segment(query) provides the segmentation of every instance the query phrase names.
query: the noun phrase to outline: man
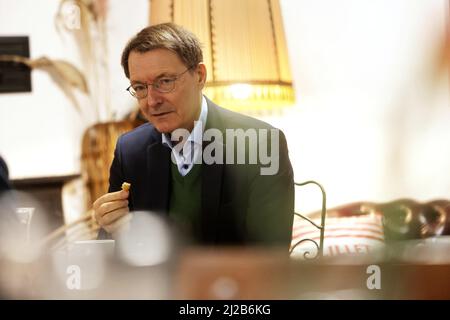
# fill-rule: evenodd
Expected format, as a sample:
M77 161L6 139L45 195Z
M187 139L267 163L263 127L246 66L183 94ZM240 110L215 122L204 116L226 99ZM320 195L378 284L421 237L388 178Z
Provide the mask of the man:
M294 197L293 174L288 155L286 141L282 133L264 122L220 108L202 95L207 73L198 39L190 32L177 25L166 23L145 28L129 41L122 55L122 67L131 84L127 90L138 99L140 110L149 122L118 138L113 162L110 171L110 183L109 192L95 201L94 206L95 218L101 227L100 238L112 236L131 220L130 211L147 210L169 217L198 245L272 245L289 247L291 239ZM261 142L267 143L276 156L277 170L266 175L262 163L237 163L230 158L221 161L234 144L226 137L230 133L254 133L258 140L246 143L237 156L251 156L255 145ZM120 190L123 182L128 182L132 185L130 191ZM276 140L268 140L264 133L276 133ZM203 134L216 137L208 140L201 136Z

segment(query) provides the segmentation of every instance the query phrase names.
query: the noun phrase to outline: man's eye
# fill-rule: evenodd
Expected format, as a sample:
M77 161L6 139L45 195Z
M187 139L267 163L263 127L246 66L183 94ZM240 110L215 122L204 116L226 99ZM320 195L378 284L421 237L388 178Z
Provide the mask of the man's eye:
M135 85L134 87L133 85L133 90L137 92L142 91L143 91L147 88L143 85Z
M158 81L159 85L163 85L162 86L170 84L174 81L174 79L168 78L163 78Z

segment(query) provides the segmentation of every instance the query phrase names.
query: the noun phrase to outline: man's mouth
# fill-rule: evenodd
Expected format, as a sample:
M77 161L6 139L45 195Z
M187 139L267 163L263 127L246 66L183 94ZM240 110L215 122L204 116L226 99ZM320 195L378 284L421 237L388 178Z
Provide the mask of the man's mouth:
M151 115L154 117L158 117L166 115L172 112L173 111L169 111L167 112L162 112L154 114Z

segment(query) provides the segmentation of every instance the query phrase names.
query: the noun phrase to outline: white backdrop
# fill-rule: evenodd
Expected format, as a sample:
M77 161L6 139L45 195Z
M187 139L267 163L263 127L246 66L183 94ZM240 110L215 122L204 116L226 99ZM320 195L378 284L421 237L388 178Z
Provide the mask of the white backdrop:
M450 130L449 68L437 81L430 81L437 49L444 38L449 11L447 0L375 0L281 0L298 104L283 117L265 118L286 131L297 182L312 179L318 180L327 190L329 207L358 200L383 201L404 197L426 200L441 197L450 198ZM296 202L298 210L308 211L319 208L320 202L316 190L308 188L297 193Z

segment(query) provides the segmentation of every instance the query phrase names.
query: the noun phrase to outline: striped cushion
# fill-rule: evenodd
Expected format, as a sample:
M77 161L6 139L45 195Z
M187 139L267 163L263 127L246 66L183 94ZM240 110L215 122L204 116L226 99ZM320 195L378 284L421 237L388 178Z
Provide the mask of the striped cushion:
M331 218L326 218L326 223L324 241L324 256L336 256L344 254L366 254L384 245L384 235L381 215L377 214L372 214L368 215ZM319 244L320 238L320 231L307 221L295 215L291 248L302 239L311 239L315 241ZM314 256L317 250L314 244L309 241L305 241L295 247L291 256L295 258L304 258L304 254L309 251L310 255ZM320 225L320 221L314 220L316 224Z

